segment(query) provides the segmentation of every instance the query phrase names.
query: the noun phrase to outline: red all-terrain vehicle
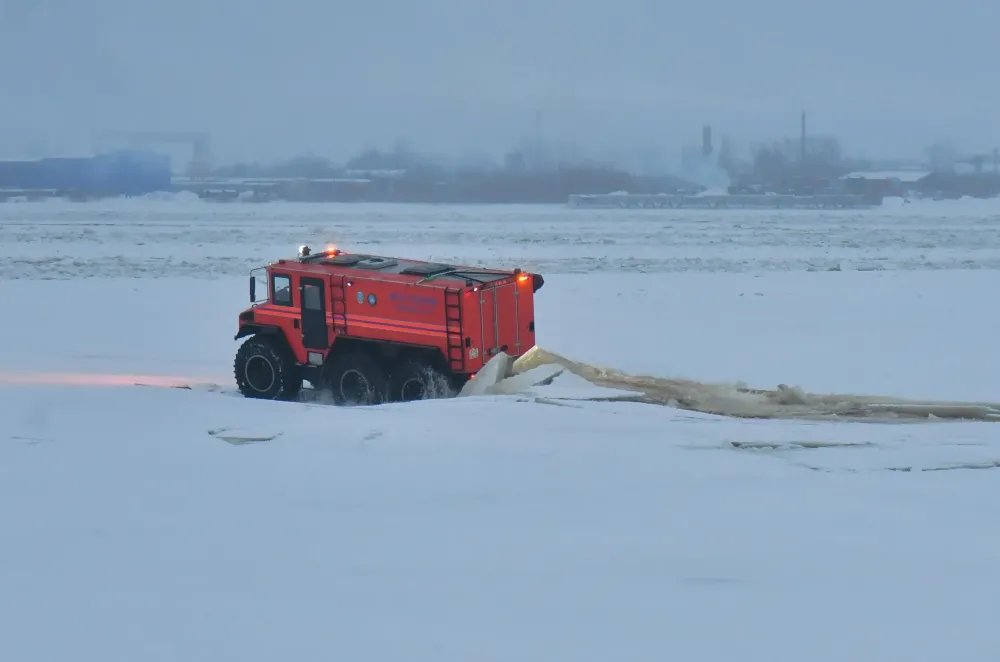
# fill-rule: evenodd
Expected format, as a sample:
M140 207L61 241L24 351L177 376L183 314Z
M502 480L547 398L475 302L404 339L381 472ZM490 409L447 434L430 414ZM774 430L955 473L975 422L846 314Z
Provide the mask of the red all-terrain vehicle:
M336 403L374 404L389 401L409 401L430 396L440 388L458 389L499 351L518 357L535 345L534 293L543 286L543 277L518 270L502 271L341 252L333 248L315 254L303 245L296 259L283 259L250 273L251 307L239 314L239 330L234 339L247 338L237 351L234 366L236 382L244 397L279 400L296 400L304 380L315 388L330 390ZM256 298L258 275L267 279L267 295L262 302Z

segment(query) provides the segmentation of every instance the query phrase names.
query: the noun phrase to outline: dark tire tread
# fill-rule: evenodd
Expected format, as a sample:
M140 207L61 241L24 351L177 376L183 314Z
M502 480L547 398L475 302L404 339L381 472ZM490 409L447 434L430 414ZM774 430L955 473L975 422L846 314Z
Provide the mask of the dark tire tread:
M387 399L388 388L386 372L382 364L374 358L363 352L346 352L330 358L324 369L324 386L331 392L336 405L375 405L384 403ZM342 379L347 373L355 373L361 375L368 384L368 392L359 399L353 394L344 392L342 388L345 383Z
M234 375L241 394L248 398L288 401L297 399L302 386L301 374L292 354L280 341L267 336L254 335L249 338L238 348L234 362ZM256 390L245 374L247 365L254 357L266 360L274 372L275 378L271 387L264 391Z

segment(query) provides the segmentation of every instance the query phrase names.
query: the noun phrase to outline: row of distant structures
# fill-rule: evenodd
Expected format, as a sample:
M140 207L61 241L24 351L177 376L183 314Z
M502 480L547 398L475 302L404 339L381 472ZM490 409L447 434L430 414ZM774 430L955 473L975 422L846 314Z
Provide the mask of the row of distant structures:
M693 193L701 188L670 176L654 177L635 176L623 171L594 168L564 169L542 172L458 173L432 173L403 169L343 170L332 176L235 177L227 176L176 177L172 175L168 157L148 152L120 151L82 158L49 158L30 161L0 161L0 201L36 200L54 198L82 201L112 197L134 197L157 193L187 193L211 202L249 202L260 203L276 201L329 202L481 203L488 204L523 203L565 203L570 195L578 191L625 190L641 192L671 191Z
M264 202L278 200L359 202L372 200L425 202L458 201L511 202L564 202L572 196L572 206L631 207L657 206L680 207L712 205L711 198L690 199L705 188L681 180L637 183L605 175L605 193L590 194L601 186L601 179L570 173L509 177L506 181L493 177L487 180L481 177L453 186L451 193L442 192L440 183L412 180L401 170L345 171L342 177L223 178L173 177L169 157L149 151L115 151L88 157L43 159L22 161L0 161L0 199L37 199L57 197L81 201L108 197L139 196L160 192L189 192L207 200L222 202ZM729 200L728 205L858 207L880 204L884 196L924 195L930 197L948 197L940 193L948 188L945 175L923 171L852 172L808 195L826 194L812 201L791 199L801 191L769 191L759 186L728 186L728 195L741 197ZM528 178L536 184L533 188L521 180ZM782 196L757 200L765 194ZM631 192L632 197L620 195L622 190ZM662 198L664 190L675 198Z
M437 167L411 154L370 150L353 161L363 162L340 167L321 159L302 158L271 168L256 166L211 167L207 135L196 133L144 133L111 135L102 141L102 147L125 144L125 149L103 150L95 156L68 158L47 158L0 162L0 200L59 198L81 201L107 197L138 196L161 192L188 193L213 202L269 202L278 200L316 202L531 203L563 203L575 192L629 190L640 192L696 192L700 187L671 176L638 176L609 167L570 167L541 171L525 169L517 158L511 158L500 171L464 171ZM192 159L185 176L173 176L170 157L148 148L150 143L181 143L190 148Z
M716 149L710 125L703 127L701 145L687 145L682 151L681 174L725 196L701 196L696 200L646 199L642 196L621 197L588 196L575 202L595 206L665 205L706 206L866 207L880 204L883 197L951 199L967 196L984 198L1000 195L1000 149L964 155L945 140L924 149L925 160L898 159L875 162L849 158L843 152L836 136L808 133L804 111L800 119L798 135L756 145L751 150L751 159L740 158L725 137ZM741 202L736 196L749 196Z
M860 208L880 205L884 196L951 198L965 196L989 197L1000 195L1000 156L994 151L991 166L978 156L972 171L912 169L846 171L835 140L825 136L807 136L804 113L799 140L789 139L756 151L754 162L738 161L713 146L711 127L704 127L700 148L685 149L682 167L686 179L668 175L640 176L607 166L565 166L530 170L511 154L499 170L447 171L402 152L381 153L372 149L342 168L319 159L285 164L275 174L257 166L213 170L206 133L166 132L100 133L96 156L0 161L0 200L62 198L73 200L188 192L205 200L263 202L278 200L319 202L538 203L567 203L576 207L785 207ZM178 143L192 150L186 177L174 177L171 158L149 146Z
M902 170L898 171L855 171L832 180L811 181L808 190L800 189L775 190L759 185L732 185L726 188L725 193L712 194L706 191L694 195L668 194L643 194L620 192L605 194L570 194L568 205L575 208L607 208L646 209L669 208L683 209L700 208L725 209L729 208L814 209L865 209L881 206L886 197L933 199L955 199L965 196L984 198L1000 195L1000 177L995 173L958 173Z

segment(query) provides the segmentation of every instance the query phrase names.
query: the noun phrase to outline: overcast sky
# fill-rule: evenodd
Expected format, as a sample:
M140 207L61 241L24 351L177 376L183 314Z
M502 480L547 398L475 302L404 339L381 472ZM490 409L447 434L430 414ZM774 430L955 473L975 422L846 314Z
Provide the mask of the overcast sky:
M686 4L664 0L271 0L0 0L0 140L44 139L51 149L83 149L96 129L209 131L217 161L281 158L308 151L340 159L368 145L388 146L399 136L409 137L417 148L451 153L478 150L500 153L534 131L535 111L541 109L543 137L573 140L594 151L651 141L672 147L699 141L703 122L739 139L797 134L799 111L806 108L813 131L841 135L847 151L879 156L896 152L914 154L937 138L952 137L965 149L987 150L1000 143L1000 89L994 34L1000 22L1000 4L977 0L954 0L946 3L861 0L816 3L788 0L702 0Z

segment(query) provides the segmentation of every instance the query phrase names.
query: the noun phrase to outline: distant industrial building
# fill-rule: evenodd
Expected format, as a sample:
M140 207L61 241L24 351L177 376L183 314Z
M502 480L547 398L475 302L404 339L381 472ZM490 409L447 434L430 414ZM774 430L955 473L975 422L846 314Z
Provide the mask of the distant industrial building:
M921 182L927 178L930 173L926 171L897 170L899 171L858 171L849 173L840 178L840 188L844 193L862 195L893 196L903 197L918 192L921 188Z
M51 195L83 197L135 196L156 192L172 190L171 162L168 156L144 151L116 151L85 157L71 157L0 161L0 192L6 193L5 197L18 193L28 194L45 192Z
M988 172L936 172L904 170L900 171L865 171L849 173L839 180L839 188L842 192L851 194L908 197L912 196L937 199L958 198L965 196L984 198L994 197L1000 194L1000 173Z

